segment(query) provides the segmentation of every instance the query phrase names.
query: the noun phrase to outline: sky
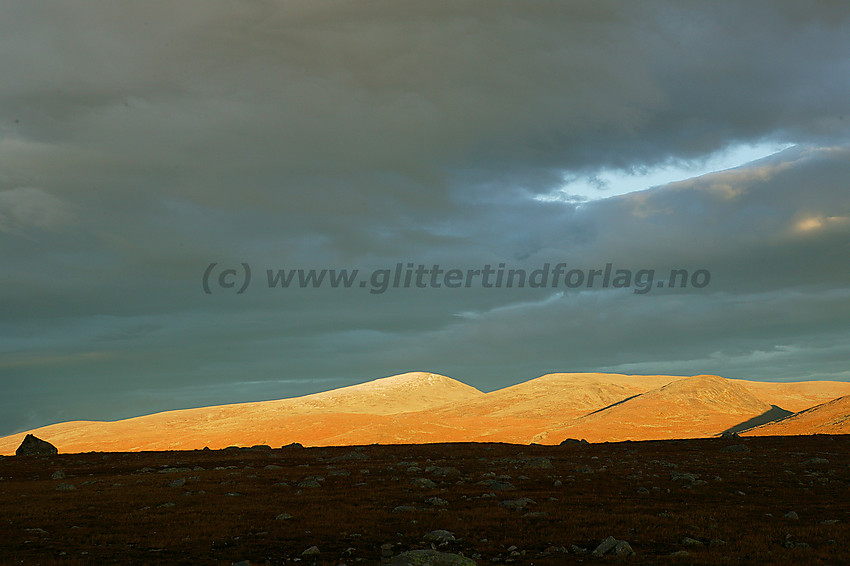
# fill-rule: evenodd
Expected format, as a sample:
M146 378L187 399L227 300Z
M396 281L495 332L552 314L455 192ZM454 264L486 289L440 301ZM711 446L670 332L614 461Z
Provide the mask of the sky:
M3 1L0 11L0 436L66 420L111 420L178 408L293 397L411 371L440 372L487 392L553 372L697 375L776 381L850 379L850 4L842 1L607 2L198 1ZM290 269L359 269L352 287L282 288L278 276ZM402 283L409 264L442 273L412 273L409 288L382 288L399 265ZM548 265L546 286L531 286L531 273ZM673 270L687 270L686 286L670 283Z

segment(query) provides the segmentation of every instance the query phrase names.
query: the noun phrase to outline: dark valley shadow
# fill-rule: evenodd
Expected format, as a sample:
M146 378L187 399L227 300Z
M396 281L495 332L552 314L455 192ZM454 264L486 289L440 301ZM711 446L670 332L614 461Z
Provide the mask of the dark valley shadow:
M724 431L720 434L726 434L739 433L761 425L781 420L786 418L796 413L784 409L776 405L772 405L772 408L764 413L736 425Z

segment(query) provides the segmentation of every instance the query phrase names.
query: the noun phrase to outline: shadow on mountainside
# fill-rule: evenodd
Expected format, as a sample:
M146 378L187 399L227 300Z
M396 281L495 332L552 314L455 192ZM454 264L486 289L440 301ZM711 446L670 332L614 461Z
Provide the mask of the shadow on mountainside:
M739 433L759 426L784 419L796 413L784 409L776 405L772 405L771 409L759 415L732 427L724 431L721 434Z
M598 413L602 412L611 408L622 404L628 401L636 398L642 395L641 394L637 394L626 398L622 400L601 408L588 413L583 416L589 416Z

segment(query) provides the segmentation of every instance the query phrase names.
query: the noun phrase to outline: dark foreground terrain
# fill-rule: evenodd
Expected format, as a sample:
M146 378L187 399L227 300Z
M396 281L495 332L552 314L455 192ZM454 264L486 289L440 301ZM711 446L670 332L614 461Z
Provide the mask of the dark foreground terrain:
M595 563L675 564L850 564L850 436L812 436L668 441L555 446L492 444L441 444L318 448L238 449L177 452L98 453L0 458L0 562L7 564L229 564L246 561L251 564L379 564L410 550L431 548L473 559L478 563L545 564ZM626 541L635 554L628 558L591 553L609 536ZM302 554L315 545L318 554Z

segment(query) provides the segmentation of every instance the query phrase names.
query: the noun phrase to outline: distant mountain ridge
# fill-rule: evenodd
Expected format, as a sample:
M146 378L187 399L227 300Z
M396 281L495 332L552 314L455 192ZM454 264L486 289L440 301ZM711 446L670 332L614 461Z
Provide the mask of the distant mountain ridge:
M467 441L557 444L569 437L584 438L592 442L704 437L717 435L746 423L761 423L795 413L789 417L744 431L753 435L781 434L850 433L850 382L777 383L734 380L710 375L684 376L587 373L553 373L487 393L449 377L425 372L412 372L295 398L171 411L117 421L76 421L56 424L0 438L0 454L12 454L28 432L49 441L62 452L164 450L216 448L262 444L277 446L298 442L306 446L344 444L451 442Z

